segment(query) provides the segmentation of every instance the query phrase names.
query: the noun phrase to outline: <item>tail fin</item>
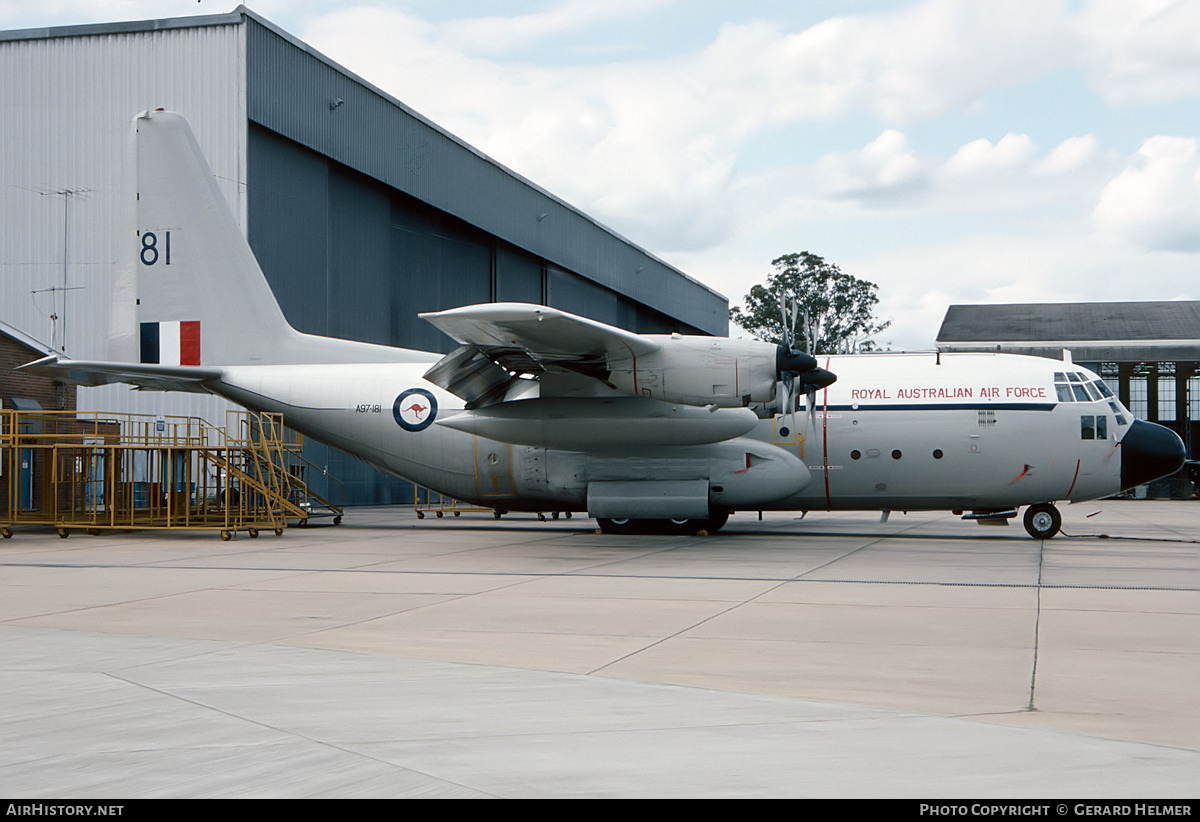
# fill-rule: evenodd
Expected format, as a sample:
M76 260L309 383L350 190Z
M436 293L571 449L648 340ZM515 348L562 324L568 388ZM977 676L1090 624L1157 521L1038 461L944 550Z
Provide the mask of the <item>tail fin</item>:
M301 334L289 326L186 121L180 114L158 110L136 116L128 161L125 221L127 238L115 275L108 356L115 361L177 365L214 365L404 361L403 349Z

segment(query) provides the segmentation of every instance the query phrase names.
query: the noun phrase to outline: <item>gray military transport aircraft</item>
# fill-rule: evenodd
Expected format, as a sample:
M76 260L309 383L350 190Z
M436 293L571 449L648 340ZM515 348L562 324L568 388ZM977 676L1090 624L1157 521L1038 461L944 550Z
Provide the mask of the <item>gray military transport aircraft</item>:
M551 308L524 304L485 304L420 315L460 343L448 356L305 334L288 325L185 119L159 109L137 115L130 146L127 251L118 263L107 362L51 356L21 368L88 386L122 381L144 389L210 392L255 410L281 413L289 426L388 472L447 495L500 510L586 511L609 533L716 531L735 510L951 510L984 523L1008 522L1025 505L1024 525L1034 538L1052 538L1062 523L1054 502L1101 498L1177 471L1184 464L1184 444L1170 429L1134 419L1095 373L1064 361L1000 354L886 354L816 357L764 342L681 335L640 335Z

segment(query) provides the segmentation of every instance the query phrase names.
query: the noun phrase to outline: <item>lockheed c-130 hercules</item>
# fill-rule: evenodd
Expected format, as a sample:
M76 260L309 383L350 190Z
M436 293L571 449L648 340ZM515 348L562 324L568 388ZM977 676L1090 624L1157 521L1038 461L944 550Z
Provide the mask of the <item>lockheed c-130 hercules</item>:
M788 347L750 340L677 335L640 335L544 306L508 303L470 306L421 315L460 344L444 355L298 333L287 323L184 118L158 109L136 116L128 213L133 218L114 290L108 362L49 357L22 367L89 386L120 381L148 389L210 392L255 410L281 413L288 425L385 471L452 497L500 510L588 512L605 532L714 532L737 510L953 510L983 522L1005 522L1026 505L1024 524L1033 537L1051 538L1062 525L1055 503L1104 497L1180 470L1184 444L1170 429L1134 419L1097 375L1070 362L1003 354L891 354L812 357Z

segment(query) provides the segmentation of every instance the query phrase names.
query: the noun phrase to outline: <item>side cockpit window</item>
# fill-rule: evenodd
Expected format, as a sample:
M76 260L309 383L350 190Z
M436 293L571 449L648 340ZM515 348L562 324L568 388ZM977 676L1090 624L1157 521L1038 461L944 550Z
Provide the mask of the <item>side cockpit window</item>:
M1108 440L1107 421L1107 417L1104 415L1081 415L1081 439L1086 440Z
M1127 419L1121 406L1116 401L1110 401L1108 404L1114 414L1116 423L1119 426L1123 426L1127 424Z

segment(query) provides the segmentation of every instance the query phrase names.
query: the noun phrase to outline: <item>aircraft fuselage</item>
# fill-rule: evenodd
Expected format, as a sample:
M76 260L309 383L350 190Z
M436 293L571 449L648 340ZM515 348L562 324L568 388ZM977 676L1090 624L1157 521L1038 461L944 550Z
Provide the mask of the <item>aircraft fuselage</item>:
M1135 422L1095 375L1071 363L1010 355L864 355L822 358L822 366L838 373L838 382L816 393L814 409L766 416L745 436L707 444L664 446L651 442L580 448L509 444L437 424L463 408L461 399L421 379L431 361L414 363L229 367L214 391L258 410L282 412L287 423L301 432L353 454L378 468L453 497L501 509L585 511L603 506L594 489L657 481L685 484L715 510L820 509L838 510L1007 509L1038 502L1092 499L1121 491L1127 482L1140 476L1120 448ZM566 416L540 425L570 426L579 422Z

